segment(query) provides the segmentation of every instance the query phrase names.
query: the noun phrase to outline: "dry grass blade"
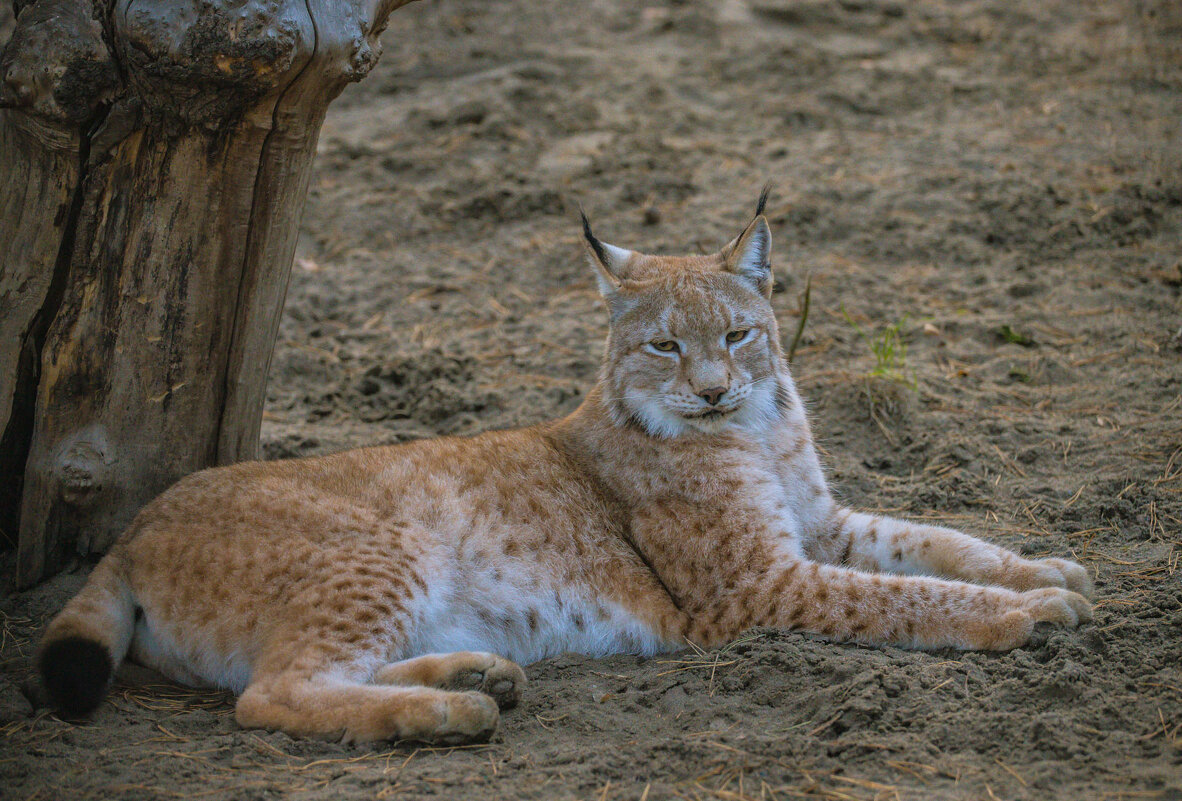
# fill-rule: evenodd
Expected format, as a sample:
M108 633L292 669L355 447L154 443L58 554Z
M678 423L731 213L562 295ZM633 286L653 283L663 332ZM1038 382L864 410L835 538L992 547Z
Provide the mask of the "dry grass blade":
M679 666L657 673L658 677L687 671L710 668L710 674L708 678L709 694L714 695L714 680L718 668L732 666L743 662L741 658L724 659L731 651L737 647L761 638L766 635L759 633L752 633L741 637L714 651L707 651L691 641L687 641L689 648L694 652L693 656L685 659L657 660L657 664Z
M787 362L792 363L808 319L811 301L811 291L812 275L811 272L806 275L806 281L805 288L799 299L801 309L796 330L789 348L787 356Z
M21 631L29 631L34 624L33 618L13 616L0 611L0 651L11 645L21 657L27 656L25 649L28 644L28 638Z
M835 723L841 718L843 714L842 712L838 712L835 716L826 721L815 728L808 732L809 736L815 737Z
M996 763L1004 770L1016 779L1021 785L1025 787L1029 786L1028 782L1012 768L1006 764L999 758L995 758Z

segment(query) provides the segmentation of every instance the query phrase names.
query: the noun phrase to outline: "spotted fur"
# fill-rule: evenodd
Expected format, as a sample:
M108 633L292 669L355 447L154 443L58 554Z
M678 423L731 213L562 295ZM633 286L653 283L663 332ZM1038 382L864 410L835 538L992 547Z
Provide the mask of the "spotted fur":
M1024 643L1038 620L1071 625L1090 618L1088 574L1063 559L1031 560L952 530L857 513L837 504L827 487L801 402L783 356L771 304L770 229L760 213L735 240L714 255L671 258L644 255L598 241L585 221L586 252L612 314L600 379L581 406L564 420L469 438L445 438L290 461L246 463L204 471L185 478L146 507L47 631L40 654L41 673L61 707L83 713L100 701L109 671L127 655L185 684L223 686L238 692L237 719L243 726L359 741L406 738L452 743L487 738L525 685L521 664L563 652L652 654L692 643L715 646L758 624L802 630L841 640L924 648L1009 649Z

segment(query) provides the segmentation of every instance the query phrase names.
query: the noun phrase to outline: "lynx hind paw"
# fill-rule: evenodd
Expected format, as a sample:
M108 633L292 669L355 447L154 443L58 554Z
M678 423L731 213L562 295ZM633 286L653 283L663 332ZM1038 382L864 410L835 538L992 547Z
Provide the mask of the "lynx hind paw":
M479 692L448 693L445 703L446 710L440 725L431 732L413 738L435 743L450 745L488 741L496 731L499 720L499 710L496 702L486 694Z
M487 654L488 664L484 666L474 666L470 669L457 672L450 678L444 687L454 690L474 690L492 697L500 709L508 709L516 706L520 699L526 680L523 669L515 663L494 654Z
M1048 622L1073 627L1093 619L1092 606L1086 597L1076 592L1058 587L1051 587L1022 593L1020 597L1022 609L1032 615L1034 622Z

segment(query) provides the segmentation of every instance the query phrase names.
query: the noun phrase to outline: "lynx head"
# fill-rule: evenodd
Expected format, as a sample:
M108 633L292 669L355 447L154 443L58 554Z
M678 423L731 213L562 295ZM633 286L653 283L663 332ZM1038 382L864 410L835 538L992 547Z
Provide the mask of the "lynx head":
M606 404L618 423L637 425L656 437L673 437L692 432L718 433L736 426L757 427L775 417L789 379L782 363L777 324L769 301L773 283L770 259L771 234L763 212L768 190L763 191L754 218L737 237L713 255L675 257L646 255L602 242L595 237L584 215L583 221L587 254L610 312L610 327L601 385Z

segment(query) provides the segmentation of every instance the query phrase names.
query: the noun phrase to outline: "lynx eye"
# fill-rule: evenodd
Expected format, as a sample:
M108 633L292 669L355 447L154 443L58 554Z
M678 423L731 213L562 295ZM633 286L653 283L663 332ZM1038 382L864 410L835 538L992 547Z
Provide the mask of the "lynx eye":
M667 353L674 352L679 352L680 349L677 341L667 340L655 341L650 343L651 347L658 351Z
M739 342L746 338L750 330L751 329L741 329L737 330L734 330L727 333L725 338L727 343L734 344Z

